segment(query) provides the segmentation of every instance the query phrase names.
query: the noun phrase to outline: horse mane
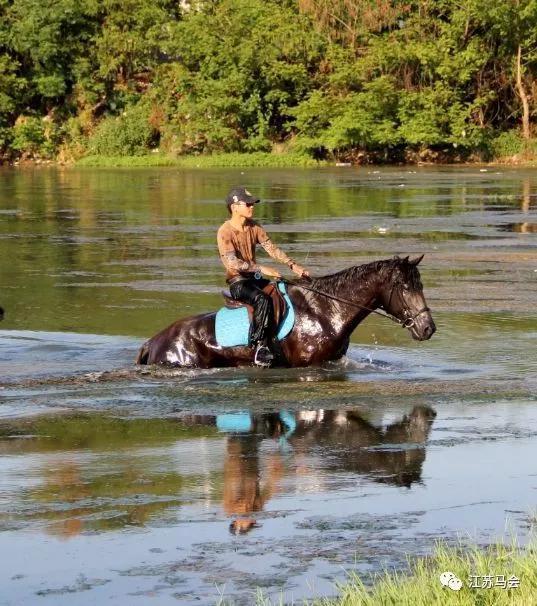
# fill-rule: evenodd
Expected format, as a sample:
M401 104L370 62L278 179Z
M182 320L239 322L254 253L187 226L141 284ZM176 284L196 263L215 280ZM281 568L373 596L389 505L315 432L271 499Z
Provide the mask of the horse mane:
M350 283L355 284L370 281L373 275L379 276L388 282L395 270L399 270L398 281L403 280L408 283L411 290L419 290L423 289L418 269L416 265L409 262L409 257L401 258L396 256L392 258L375 261L368 263L351 267L332 274L315 278L312 283L312 287L321 289L326 293L334 295L341 287Z

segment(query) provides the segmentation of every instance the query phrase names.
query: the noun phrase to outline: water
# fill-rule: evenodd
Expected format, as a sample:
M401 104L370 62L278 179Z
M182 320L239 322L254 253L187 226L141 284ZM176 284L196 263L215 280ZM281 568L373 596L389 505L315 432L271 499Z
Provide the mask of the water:
M113 170L37 169L0 171L0 304L7 310L0 335L0 548L5 555L0 576L5 604L91 604L109 599L118 604L145 604L151 596L161 604L215 603L221 595L240 604L251 604L256 586L275 599L289 600L336 594L334 583L354 569L365 575L391 565L406 569L406 556L431 553L436 539L488 542L515 533L523 544L529 537L535 512L536 376L537 179L533 170L461 168L379 169L375 168L308 170ZM395 254L426 255L420 267L426 296L438 329L431 341L416 344L404 330L377 316L368 318L355 332L347 358L322 368L277 370L237 369L200 371L135 368L132 361L141 342L177 318L219 307L224 277L216 251L215 231L225 218L224 193L240 182L264 199L255 213L282 248L317 275ZM233 525L238 519L247 532L236 535Z

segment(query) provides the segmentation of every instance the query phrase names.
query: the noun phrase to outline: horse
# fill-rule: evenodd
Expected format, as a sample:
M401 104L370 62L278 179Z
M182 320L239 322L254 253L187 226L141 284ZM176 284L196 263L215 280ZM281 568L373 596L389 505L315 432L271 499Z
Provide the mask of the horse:
M429 340L437 329L424 296L418 266L424 255L415 259L395 257L352 267L327 276L287 283L287 294L294 307L295 319L291 332L279 343L279 355L272 366L293 367L306 367L340 359L347 352L352 332L368 315L381 309L393 320L408 330L415 341ZM179 367L204 368L245 366L253 364L254 348L250 346L223 347L218 344L215 335L215 312L208 312L178 320L145 342L140 349L136 360L136 364L161 364Z

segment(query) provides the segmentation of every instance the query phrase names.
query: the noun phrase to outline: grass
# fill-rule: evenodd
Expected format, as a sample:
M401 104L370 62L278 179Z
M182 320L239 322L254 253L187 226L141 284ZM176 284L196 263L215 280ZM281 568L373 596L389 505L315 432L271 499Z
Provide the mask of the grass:
M317 600L312 604L319 606L446 606L453 604L459 606L489 605L493 606L516 605L525 606L537 603L537 545L533 544L525 548L519 548L514 540L511 545L497 544L484 548L475 547L466 549L449 547L444 544L438 544L433 555L429 558L418 559L410 563L410 574L388 572L376 577L370 587L366 586L357 574L351 574L345 584L337 586L340 594L338 598ZM519 587L508 589L498 586L483 588L485 574L493 577L491 582L496 583L497 577L504 577L506 581L513 575L521 581ZM454 573L464 584L458 592L442 585L440 575L447 571ZM471 582L478 583L481 587L470 587Z
M510 545L499 543L484 548L476 547L453 547L439 542L432 556L413 560L409 564L409 572L387 571L374 577L368 585L355 573L351 573L346 582L337 584L338 598L321 598L305 602L309 606L520 606L537 605L537 543L521 548L514 539ZM462 581L462 586L458 592L441 584L440 575L445 572L451 572ZM283 595L274 603L258 589L255 603L259 606L272 606L284 604ZM497 580L503 577L506 582L513 576L520 580L519 587L505 588L496 585ZM493 587L487 588L486 574L491 580ZM472 583L479 587L470 587Z
M116 157L104 156L87 156L77 161L76 165L84 167L150 167L167 166L183 168L244 167L276 167L280 168L291 167L316 167L328 164L313 159L305 155L293 153L275 154L260 152L246 154L238 153L217 154L202 156L186 156L174 157L162 154L153 154L138 156L120 156Z

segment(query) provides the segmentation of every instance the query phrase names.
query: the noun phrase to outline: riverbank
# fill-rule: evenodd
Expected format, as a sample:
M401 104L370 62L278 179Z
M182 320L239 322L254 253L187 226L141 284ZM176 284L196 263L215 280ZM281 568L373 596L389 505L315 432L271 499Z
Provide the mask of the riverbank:
M371 606L386 605L409 606L432 606L490 604L495 606L537 604L537 566L535 557L537 546L533 544L521 549L514 540L511 545L497 544L482 548L459 549L442 544L438 545L432 557L419 559L410 564L410 575L387 571L384 576L378 577L371 587L365 585L359 576L351 575L347 584L339 586L340 596L335 599L324 599L314 602L314 606Z
M238 153L231 153L200 156L183 156L177 157L161 154L154 154L138 156L87 156L76 162L76 166L89 167L151 167L166 166L187 168L244 167L272 167L276 168L297 167L316 167L334 164L326 161L318 161L306 155L293 153L279 154L257 152L248 154Z
M251 154L242 154L236 153L205 156L194 156L174 157L157 154L131 157L87 156L73 164L78 167L103 168L175 167L180 168L313 168L328 166L345 167L366 165L371 166L420 166L455 165L484 167L497 165L519 167L537 167L537 160L510 158L502 158L489 162L469 162L453 163L426 161L385 164L318 160L298 154L273 154L260 152Z
M295 153L276 154L261 152L254 153L229 153L194 156L173 156L155 153L137 156L99 156L95 155L87 156L71 162L35 159L28 159L7 164L15 167L32 166L52 166L56 165L95 168L133 168L156 167L199 168L313 168L329 166L344 167L365 165L370 166L425 166L450 165L486 167L498 165L524 168L537 166L537 159L526 156L507 156L494 159L489 162L474 161L458 162L436 161L431 159L388 163L354 161L350 162L331 160L316 160L306 155Z

